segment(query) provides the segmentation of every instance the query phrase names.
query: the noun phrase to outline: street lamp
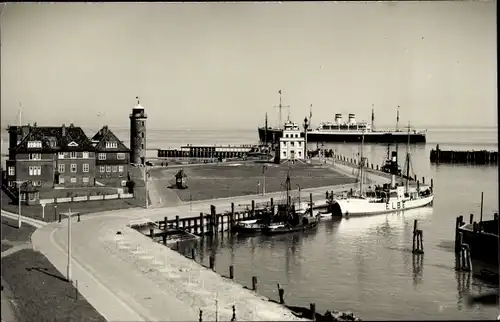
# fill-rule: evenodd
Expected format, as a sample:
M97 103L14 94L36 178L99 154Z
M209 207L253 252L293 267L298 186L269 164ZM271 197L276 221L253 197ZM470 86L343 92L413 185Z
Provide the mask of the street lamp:
M66 215L68 218L68 249L67 254L68 252L67 267L67 281L70 282L71 282L71 256L71 218L73 214L71 213L71 209L69 209L68 212L64 213L60 213L60 215ZM74 213L77 214L79 213Z
M22 225L21 214L21 188L22 184L26 183L29 180L18 180L20 181L15 181L17 185L18 189L18 228L20 229Z
M267 169L267 165L263 165L262 171L263 175L263 186L262 193L263 197L265 195L266 185L266 178L265 173Z
M298 199L299 209L301 206L301 188L298 184L296 185L298 188Z

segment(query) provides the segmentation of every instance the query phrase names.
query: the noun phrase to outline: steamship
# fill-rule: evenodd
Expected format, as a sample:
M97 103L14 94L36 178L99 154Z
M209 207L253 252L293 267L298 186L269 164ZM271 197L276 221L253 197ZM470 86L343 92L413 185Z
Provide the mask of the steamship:
M312 115L311 111L309 119L305 118L304 123L306 132L302 132L300 136L304 137L307 131L307 142L361 142L363 131L364 133L364 141L368 143L407 143L409 138L410 143L426 143L426 130L408 129L399 129L399 107L398 105L396 129L374 129L374 109L372 109L372 120L371 124L364 122L356 122L355 114L349 113L347 122L343 121L341 113L335 114L335 122L321 122L318 127L314 128L310 127ZM265 143L277 143L283 135L283 127L269 127L266 112L265 122L265 126L258 128L259 138L260 142ZM280 93L280 103L277 107L279 108L281 122L281 108L290 106L281 105L281 90Z

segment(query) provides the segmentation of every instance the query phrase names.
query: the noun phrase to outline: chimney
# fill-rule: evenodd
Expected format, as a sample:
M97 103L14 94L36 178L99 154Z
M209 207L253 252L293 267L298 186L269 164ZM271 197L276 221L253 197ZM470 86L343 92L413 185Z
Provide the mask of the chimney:
M33 127L37 127L37 122L34 122Z
M106 134L108 133L108 125L104 125L106 126L103 126L103 133Z
M66 128L64 123L61 128L62 136L65 137L66 135Z
M72 123L70 123L70 128L74 128L74 124Z

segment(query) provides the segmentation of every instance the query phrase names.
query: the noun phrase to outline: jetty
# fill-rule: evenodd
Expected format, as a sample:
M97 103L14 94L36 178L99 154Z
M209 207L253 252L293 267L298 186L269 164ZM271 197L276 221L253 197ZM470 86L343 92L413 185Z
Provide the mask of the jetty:
M439 145L440 144L436 145L436 149L432 149L430 152L430 162L438 164L440 163L457 164L486 165L494 165L498 164L498 151L488 151L484 150L474 151L476 150L468 151L440 150Z

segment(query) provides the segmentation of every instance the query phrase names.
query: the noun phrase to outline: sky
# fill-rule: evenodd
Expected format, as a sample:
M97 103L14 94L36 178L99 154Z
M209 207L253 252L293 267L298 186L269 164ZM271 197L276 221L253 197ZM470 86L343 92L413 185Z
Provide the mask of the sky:
M282 90L283 104L290 105L291 120L301 122L308 114L311 103L313 127L322 121L334 121L334 113L355 113L358 121L370 121L372 104L375 109L375 126L395 126L397 105L400 105L400 124L427 127L497 126L496 1L413 2L172 3L42 3L9 3L4 7L1 18L1 126L18 123L18 109L22 106L22 122L43 125L75 124L86 127L129 127L129 114L139 96L148 116L148 128L160 129L251 129L263 124L266 111L271 125L277 125L279 96L278 91ZM283 108L283 120L289 111Z

